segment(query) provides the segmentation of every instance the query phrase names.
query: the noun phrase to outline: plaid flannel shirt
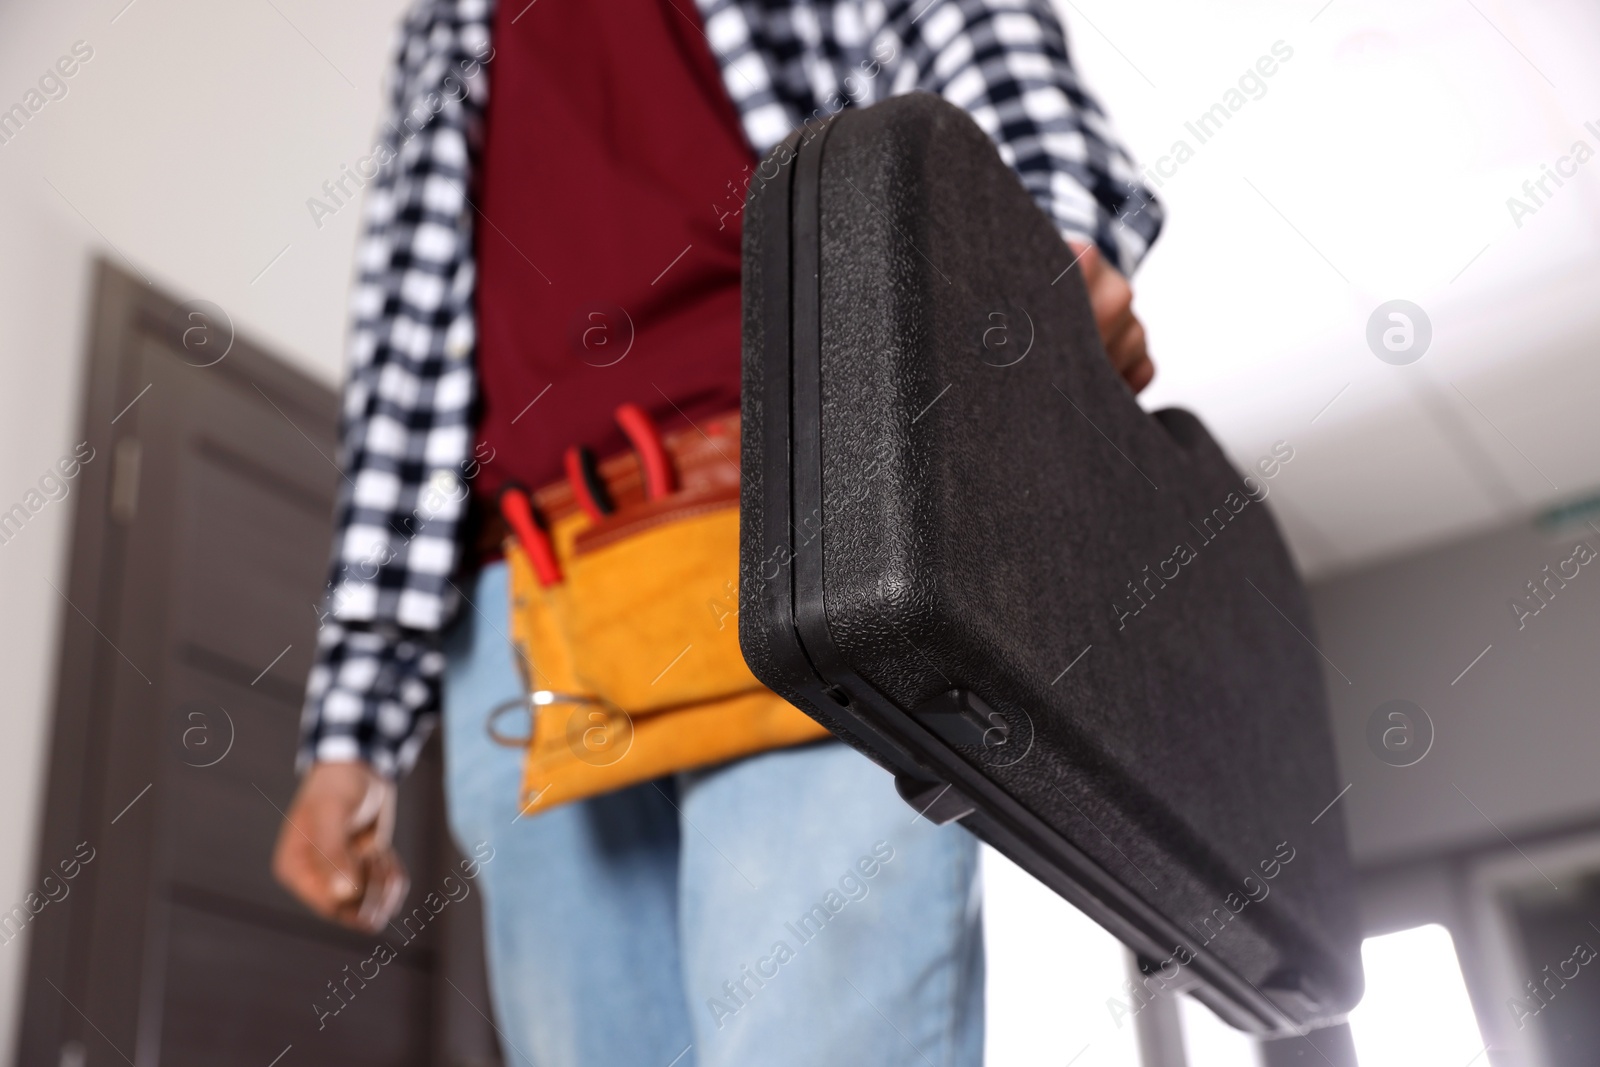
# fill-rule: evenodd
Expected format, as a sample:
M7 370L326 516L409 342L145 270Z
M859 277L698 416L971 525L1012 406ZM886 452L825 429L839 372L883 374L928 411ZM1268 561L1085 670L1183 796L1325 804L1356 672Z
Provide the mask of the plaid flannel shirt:
M340 461L344 472L328 586L304 713L301 761L366 759L390 776L409 768L432 725L444 663L438 637L465 598L455 581L470 482L474 475L474 224L479 215L470 195L492 61L491 0L418 0L402 24L390 89L391 114L379 137L377 173L368 188L354 291L350 365L342 407ZM1066 38L1049 0L697 0L704 30L750 145L760 156L804 121L914 90L932 91L969 112L1064 235L1091 240L1127 275L1160 231L1161 211L1069 62Z

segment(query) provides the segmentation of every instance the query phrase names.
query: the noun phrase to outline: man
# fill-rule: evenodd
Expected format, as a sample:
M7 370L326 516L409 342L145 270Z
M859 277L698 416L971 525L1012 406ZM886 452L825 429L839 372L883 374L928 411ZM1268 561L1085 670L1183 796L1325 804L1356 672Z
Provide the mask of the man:
M407 888L389 843L396 779L412 762L442 701L450 825L464 850L482 849L491 986L507 1059L547 1066L981 1062L982 958L974 840L959 826L935 828L900 803L887 774L836 741L788 745L711 767L688 761L676 774L529 815L519 792L522 754L489 739L489 713L528 700L506 633L507 569L494 547L470 545L468 517L491 513L498 489L560 481L569 444L606 456L627 445L609 418L619 403L640 404L662 423L698 427L738 404L739 220L751 165L801 123L905 91L935 91L970 112L1075 249L1108 353L1133 391L1154 376L1126 279L1160 229L1160 211L1070 67L1063 33L1046 0L704 0L541 1L422 0L403 24L392 103L361 247L341 452L345 476L328 602L306 706L305 778L278 843L277 876L316 912L362 930L381 930Z

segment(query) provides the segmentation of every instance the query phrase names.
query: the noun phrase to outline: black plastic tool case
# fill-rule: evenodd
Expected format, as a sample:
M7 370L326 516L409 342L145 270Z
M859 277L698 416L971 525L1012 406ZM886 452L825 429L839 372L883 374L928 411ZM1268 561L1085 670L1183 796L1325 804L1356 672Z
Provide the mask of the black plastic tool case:
M1270 481L1244 481L1195 417L1178 409L1146 414L1108 365L1070 249L966 113L930 95L911 93L796 133L756 171L745 217L741 643L754 674L896 775L901 795L936 822L957 818L1135 949L1152 975L1146 986L1183 985L1239 1028L1276 1035L1337 1021L1360 997L1359 937L1340 809L1325 699L1305 593L1261 495Z

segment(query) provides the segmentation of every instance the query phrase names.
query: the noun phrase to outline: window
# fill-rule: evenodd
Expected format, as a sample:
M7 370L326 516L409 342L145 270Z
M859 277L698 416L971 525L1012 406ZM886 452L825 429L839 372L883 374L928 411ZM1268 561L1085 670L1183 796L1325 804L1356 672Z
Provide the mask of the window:
M1451 936L1442 925L1427 925L1365 940L1363 950L1367 993L1349 1020L1361 1067L1412 1067L1423 1062L1477 1067L1486 1063L1485 1048L1468 995Z

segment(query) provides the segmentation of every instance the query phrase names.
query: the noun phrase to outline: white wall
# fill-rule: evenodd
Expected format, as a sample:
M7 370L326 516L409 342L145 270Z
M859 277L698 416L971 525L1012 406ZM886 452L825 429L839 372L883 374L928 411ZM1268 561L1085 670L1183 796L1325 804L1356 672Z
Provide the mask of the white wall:
M1546 528L1525 522L1351 573L1312 587L1319 646L1337 669L1328 671L1342 781L1352 787L1342 801L1355 858L1364 867L1416 862L1449 849L1527 841L1530 835L1600 820L1600 776L1593 772L1600 746L1600 658L1594 654L1600 629L1600 531L1600 505L1587 518ZM1375 753L1367 726L1377 707L1398 698L1421 706L1431 724L1432 746L1415 765L1393 766ZM1539 582L1544 608L1527 590L1528 581ZM1529 606L1529 615L1512 607L1517 600Z
M14 504L75 443L92 257L103 252L177 295L209 298L227 310L240 328L330 383L338 378L356 218L354 207L314 227L304 202L329 177L369 149L380 104L380 83L400 0L359 0L332 5L303 0L219 4L179 0L55 0L0 7L0 109L21 101L43 73L82 40L94 53L67 82L67 96L47 103L0 151L0 508ZM46 762L56 643L64 603L48 582L63 587L72 499L46 506L0 553L0 676L6 683L0 718L0 909L21 900L33 875L33 847ZM13 1048L24 941L0 946L0 1056ZM256 276L287 244L288 250L263 276Z

